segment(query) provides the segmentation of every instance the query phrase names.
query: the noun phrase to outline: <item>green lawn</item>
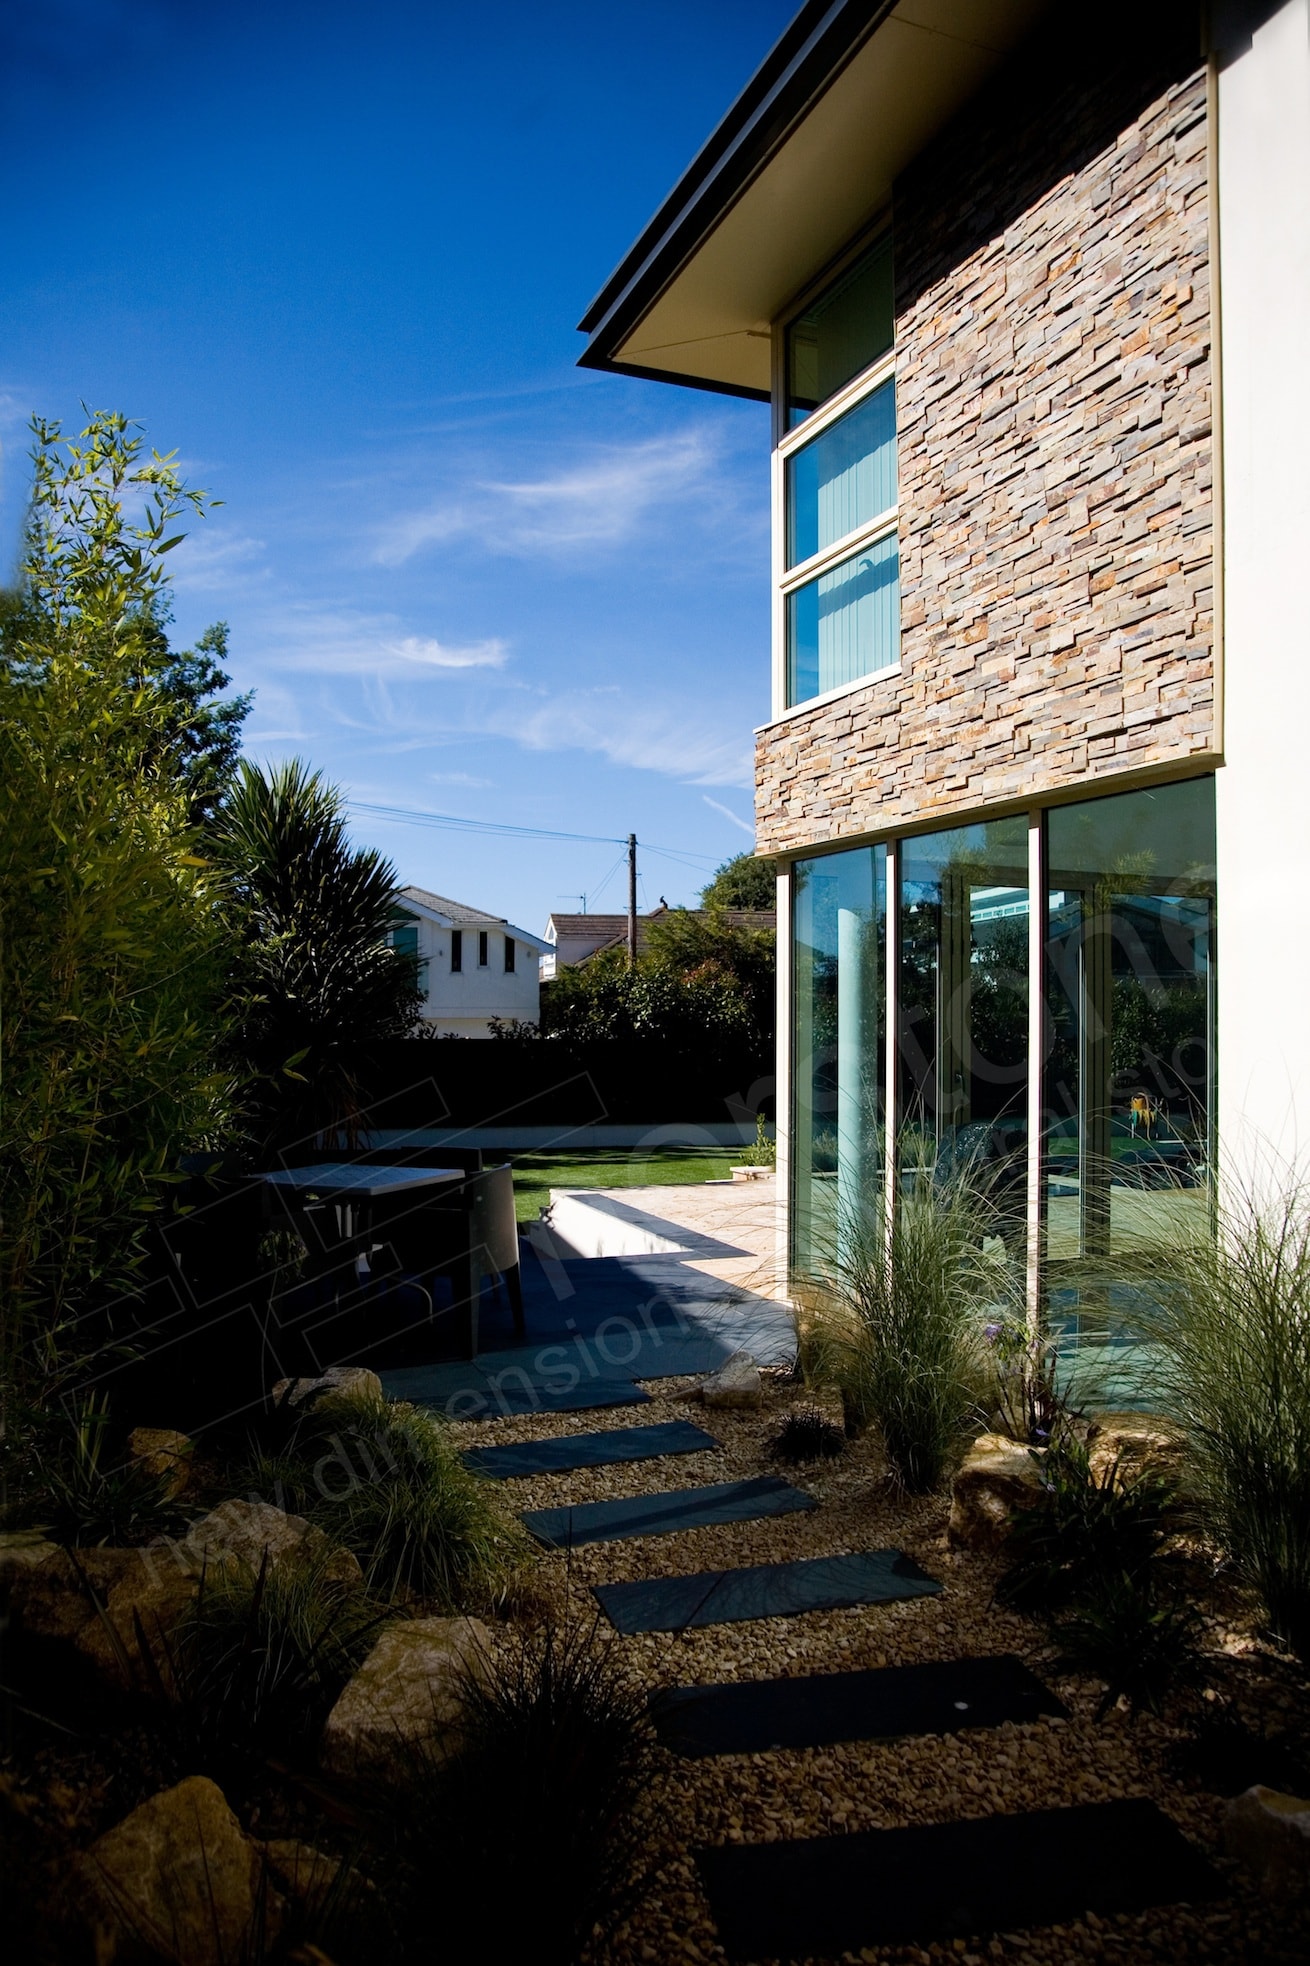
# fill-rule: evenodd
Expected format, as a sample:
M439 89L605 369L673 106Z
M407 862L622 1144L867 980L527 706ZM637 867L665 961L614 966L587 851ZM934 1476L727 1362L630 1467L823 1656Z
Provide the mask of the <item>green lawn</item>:
M599 1187L692 1185L715 1179L727 1179L730 1166L740 1158L740 1149L706 1153L693 1150L661 1150L650 1153L619 1149L571 1154L512 1154L517 1219L522 1222L536 1219L549 1200L549 1189Z

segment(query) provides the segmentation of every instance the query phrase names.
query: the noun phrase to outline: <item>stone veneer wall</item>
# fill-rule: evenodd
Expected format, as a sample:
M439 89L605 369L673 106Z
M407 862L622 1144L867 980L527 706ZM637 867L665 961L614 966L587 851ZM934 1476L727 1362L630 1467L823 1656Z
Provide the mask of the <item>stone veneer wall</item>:
M1063 787L1206 758L1219 747L1214 724L1206 87L1194 42L1165 44L1089 78L1087 46L1040 49L942 136L898 186L895 198L902 623L902 671L768 727L757 742L758 851L788 850L1049 794Z

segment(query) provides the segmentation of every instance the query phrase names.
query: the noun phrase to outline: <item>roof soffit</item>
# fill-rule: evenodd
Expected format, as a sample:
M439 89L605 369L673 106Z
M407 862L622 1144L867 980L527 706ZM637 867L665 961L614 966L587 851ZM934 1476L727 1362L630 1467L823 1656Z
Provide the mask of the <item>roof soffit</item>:
M583 364L618 367L768 397L771 371L771 322L886 205L896 176L983 84L1048 6L1049 0L901 0L794 122L726 212L706 211L706 232L664 282L643 295L637 275L598 324Z

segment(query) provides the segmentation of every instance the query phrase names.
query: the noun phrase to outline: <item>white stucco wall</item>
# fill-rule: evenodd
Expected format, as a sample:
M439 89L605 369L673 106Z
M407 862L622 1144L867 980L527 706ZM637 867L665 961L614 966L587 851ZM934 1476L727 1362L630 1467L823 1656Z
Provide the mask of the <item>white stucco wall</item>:
M1256 1141L1310 1162L1310 601L1310 0L1287 0L1275 10L1250 5L1228 11L1259 26L1226 30L1218 55L1217 173L1219 214L1224 562L1224 765L1218 775L1218 1037L1220 1133L1227 1152L1249 1152Z
M488 1037L488 1019L537 1021L540 1006L539 957L536 947L516 938L516 968L511 974L504 971L505 929L493 927L488 930L488 961L485 968L478 965L478 934L483 925L475 922L463 924L462 971L451 972L451 929L419 917L419 954L426 964L427 999L422 1014L440 1032L470 1037Z

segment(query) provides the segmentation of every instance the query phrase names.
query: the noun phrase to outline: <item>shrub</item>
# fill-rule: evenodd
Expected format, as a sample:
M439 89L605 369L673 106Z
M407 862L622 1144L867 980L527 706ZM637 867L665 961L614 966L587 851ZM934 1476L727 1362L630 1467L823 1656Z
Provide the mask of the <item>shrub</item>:
M502 1509L492 1486L465 1467L443 1421L417 1407L366 1398L330 1403L326 1415L310 1415L296 1441L300 1457L320 1455L327 1439L339 1440L352 1474L339 1493L310 1495L306 1508L315 1520L359 1556L370 1590L389 1601L411 1595L453 1610L490 1602L505 1590L528 1549L526 1536Z
M1258 1184L1226 1181L1214 1235L1177 1236L1138 1261L1137 1274L1143 1331L1159 1350L1163 1404L1188 1435L1192 1482L1205 1522L1240 1574L1260 1595L1271 1632L1303 1659L1310 1659L1310 1191L1293 1170L1264 1169Z
M814 1406L793 1411L784 1417L770 1447L771 1457L789 1464L797 1464L839 1457L845 1450L845 1441L841 1429L828 1419Z
M8 1377L39 1383L95 1348L103 1337L85 1316L132 1285L148 1220L182 1150L211 1140L227 1121L231 1087L215 1066L223 1033L222 936L215 909L216 885L189 824L190 804L170 739L177 713L151 679L152 637L176 520L206 501L185 488L168 458L142 459L142 442L122 416L98 415L64 457L59 426L36 422L35 480L22 558L21 586L0 612L0 995L4 1005L4 1100L0 1115L0 1352ZM139 525L127 524L122 507L144 501Z
M466 1902L495 1909L479 1929L477 1952L493 1966L516 1966L528 1958L542 1966L570 1966L597 1924L609 1925L621 1909L637 1858L633 1811L649 1774L650 1754L643 1695L621 1673L613 1645L598 1642L596 1629L567 1631L549 1621L518 1637L483 1678L467 1682L465 1747L450 1764L417 1767L403 1828L404 1857L416 1930L430 1932L433 1870L455 1879Z
M989 1216L985 1188L967 1170L938 1179L926 1168L898 1200L886 1245L876 1227L843 1223L834 1260L835 1282L818 1298L809 1348L814 1371L840 1388L849 1432L877 1423L894 1478L909 1492L926 1492L937 1485L969 1421L977 1416L983 1379L982 1327L1013 1286L1004 1260L984 1252Z

